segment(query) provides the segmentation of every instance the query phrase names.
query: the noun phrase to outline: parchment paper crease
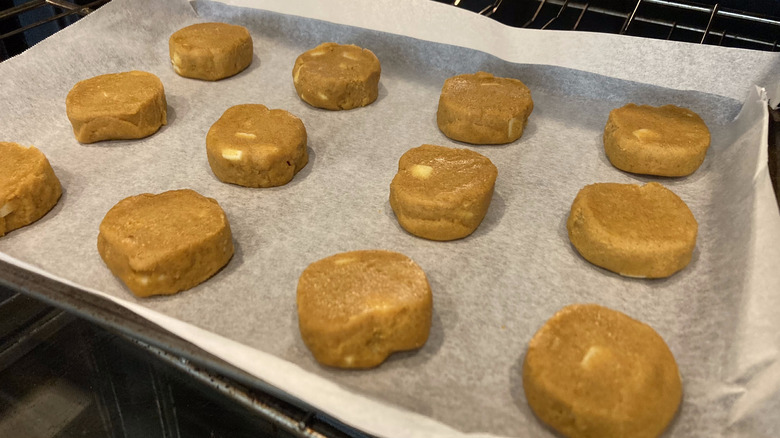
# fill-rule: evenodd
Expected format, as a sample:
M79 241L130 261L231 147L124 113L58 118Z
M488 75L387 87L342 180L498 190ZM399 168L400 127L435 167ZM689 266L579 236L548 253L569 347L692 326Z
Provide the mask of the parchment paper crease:
M533 417L524 399L520 371L527 340L557 309L574 302L595 302L626 313L653 326L664 337L679 362L685 390L682 408L666 437L775 436L780 432L780 323L775 316L780 308L780 221L766 166L767 95L761 87L777 89L778 55L607 35L513 29L455 8L424 1L251 2L257 9L207 2L116 0L18 57L0 64L0 131L3 140L35 145L46 153L64 187L63 199L43 220L0 238L1 258L109 298L297 398L367 432L383 436L424 437L466 434L520 437L553 435ZM299 274L309 263L337 252L380 247L409 255L426 271L434 292L434 321L430 341L421 351L398 354L376 369L356 373L318 367L300 341L295 313L295 288ZM237 251L228 266L205 284L175 296L138 300L105 268L96 251L98 225L109 208L126 196L186 187L218 200L230 219ZM564 223L574 196L585 184L600 182L662 182L687 201L701 228L692 264L669 279L652 281L622 278L588 264L570 247ZM489 157L500 170L495 195L485 221L469 239L445 243L420 240L399 229L386 198L401 153L423 143L472 148ZM251 190L218 182L205 159L205 133L229 105L259 103L293 112L303 120L309 134L310 162L286 187ZM609 110L629 102L684 105L699 113L712 130L713 144L702 167L690 177L675 179L636 176L613 169L603 154L601 135ZM76 81L100 74L133 69L151 71L163 80L169 105L169 124L148 139L82 145L75 141L65 113L65 96ZM480 70L521 79L532 89L535 107L523 138L507 146L475 147L451 142L436 129L435 114L441 84L448 76ZM358 44L375 52L383 64L379 100L367 108L332 113L307 106L294 93L290 72L296 56L324 41ZM180 78L170 68L166 41L173 31L197 21L225 21L248 26L255 42L254 64L236 77L213 83Z

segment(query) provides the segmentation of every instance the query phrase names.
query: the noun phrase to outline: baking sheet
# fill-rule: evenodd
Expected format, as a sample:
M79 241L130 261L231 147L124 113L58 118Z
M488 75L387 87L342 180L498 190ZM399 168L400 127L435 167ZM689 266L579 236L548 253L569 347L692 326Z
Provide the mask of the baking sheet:
M685 384L683 406L667 436L772 436L780 429L779 408L778 321L780 278L776 272L780 223L766 168L766 96L753 87L779 59L755 52L721 50L739 72L743 65L756 66L747 77L721 72L729 87L707 89L700 71L688 91L670 89L676 78L663 62L626 63L619 75L605 76L613 66L592 61L600 51L587 45L606 36L554 33L552 39L567 39L566 47L579 46L578 56L537 64L547 33L511 30L482 18L427 3L410 2L413 17L404 15L387 2L338 2L320 11L322 21L206 2L188 3L115 0L92 15L21 56L0 65L3 80L0 127L4 140L36 145L47 154L64 187L63 199L43 220L0 239L0 257L110 297L204 349L356 427L381 436L451 436L461 433L525 436L551 436L532 415L523 397L520 369L526 344L538 327L560 307L576 302L594 302L623 311L653 326L664 337L677 358ZM651 104L674 103L697 110L712 129L713 144L701 169L688 178L660 180L688 202L701 227L692 265L668 280L627 280L590 265L578 256L566 239L565 221L571 201L583 185L599 181L642 182L660 179L629 175L611 168L601 149L601 133L609 110L631 101ZM434 293L434 322L429 343L418 352L397 354L377 369L357 372L318 367L299 339L294 301L297 277L309 263L336 252L380 247L401 252L416 260L428 274ZM95 250L98 225L107 210L125 196L185 187L218 199L230 219L237 251L229 265L208 282L177 296L137 300L106 269ZM485 221L473 236L457 242L431 242L409 236L397 224L386 200L400 154L423 143L470 147L489 157L500 170L494 199ZM286 187L252 190L221 183L212 175L205 158L205 132L227 107L239 103L260 103L292 112L303 120L309 133L310 163ZM169 125L148 139L79 145L65 116L64 97L75 82L99 74L132 69L148 70L163 79L169 104ZM447 140L435 126L439 87L448 76L479 70L520 78L531 88L536 106L522 140L506 146L472 147ZM373 49L384 66L377 103L362 109L334 113L311 108L296 97L290 73L296 56L323 41L354 43ZM219 19L248 26L255 42L255 60L247 71L216 84L179 78L168 66L167 37L185 24ZM512 62L470 48L474 38L457 47L342 24L383 28L371 21L412 24L422 16L436 28L447 22L454 40L488 25L495 53ZM672 61L688 53L691 45L648 43L611 36L612 41L634 41L634 46L663 48ZM416 23L405 34L436 41L448 35L426 38ZM704 56L694 63L713 66L724 61ZM537 54L526 60L518 44ZM338 15L348 5L360 13Z

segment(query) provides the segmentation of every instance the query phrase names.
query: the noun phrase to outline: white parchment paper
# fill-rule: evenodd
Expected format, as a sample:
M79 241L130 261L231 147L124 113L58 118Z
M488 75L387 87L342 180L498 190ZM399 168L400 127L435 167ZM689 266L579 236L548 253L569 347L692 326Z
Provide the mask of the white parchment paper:
M780 321L780 274L780 221L766 167L766 95L759 86L776 87L778 55L606 35L515 30L476 15L430 2L251 2L257 9L207 2L116 0L22 55L0 65L0 132L3 140L35 145L46 153L64 187L63 199L43 220L0 238L0 257L111 299L280 389L367 432L383 436L553 436L534 417L524 400L520 371L526 344L545 320L566 304L591 301L619 310L651 325L662 335L677 358L684 381L684 404L667 437L776 436L780 429ZM300 340L295 311L296 278L309 263L337 252L380 247L409 255L426 271L434 292L434 322L429 342L419 351L394 355L380 367L366 371L341 371L318 366ZM126 196L188 187L218 200L230 219L237 251L228 266L206 283L176 296L138 300L103 265L96 249L98 226L108 209ZM573 197L586 183L661 181L686 201L699 222L700 232L693 260L688 268L666 280L625 279L590 265L577 254L566 238L565 222ZM397 224L386 199L400 154L423 143L472 148L489 157L500 170L494 198L485 221L471 237L455 242L431 242L408 235ZM205 152L205 133L228 106L256 102L300 116L309 134L310 162L289 185L271 189L251 189L220 183L209 170ZM713 144L702 167L690 177L675 179L643 177L614 170L604 155L600 137L609 111L628 102L684 105L699 113L712 130ZM169 124L147 139L82 145L75 141L65 113L65 95L77 81L100 74L133 69L147 70L162 78L169 104ZM447 76L480 70L521 79L531 88L536 105L523 138L511 145L486 147L462 145L445 138L434 124L438 93ZM338 112L317 110L297 99L290 74L296 56L324 41L358 44L375 52L382 63L379 100L367 108ZM170 68L166 41L173 31L197 21L225 21L249 27L256 47L252 66L235 77L214 83L180 78Z

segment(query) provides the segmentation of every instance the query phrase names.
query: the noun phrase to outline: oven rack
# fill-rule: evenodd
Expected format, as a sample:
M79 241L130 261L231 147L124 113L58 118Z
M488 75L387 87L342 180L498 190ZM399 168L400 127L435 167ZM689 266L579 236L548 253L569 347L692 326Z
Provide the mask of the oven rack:
M474 11L515 27L564 30L581 30L630 35L643 37L771 51L777 51L780 38L780 4L767 0L760 9L763 13L725 7L720 3L704 4L674 0L640 0L632 1L596 0L581 2L566 0L503 1L451 0L445 2ZM759 2L730 2L746 8Z
M54 32L63 28L95 10L110 0L94 0L84 4L79 4L66 0L30 0L24 1L0 0L0 61L12 56L33 45L35 41L43 38ZM15 5L6 8L7 5ZM47 27L43 25L51 24Z

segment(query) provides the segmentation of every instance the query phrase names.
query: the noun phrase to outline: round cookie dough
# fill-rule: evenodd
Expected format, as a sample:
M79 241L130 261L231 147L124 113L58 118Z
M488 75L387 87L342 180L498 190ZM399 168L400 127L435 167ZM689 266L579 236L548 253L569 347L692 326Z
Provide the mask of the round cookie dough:
M193 287L208 279L228 263L234 251L230 226L224 212L214 199L205 197L192 190L187 189L164 192L160 194L142 194L124 199L109 210L101 223L97 242L98 252L109 269L138 297L173 294Z
M174 71L182 77L214 81L232 76L244 70L251 64L253 55L253 42L249 31L242 26L216 22L189 25L172 34L169 40L169 54Z
M526 353L522 373L525 395L530 407L539 419L568 438L656 438L662 433L675 415L682 398L682 385L676 361L665 342L652 328L621 313L598 305L588 304L567 306L554 315L533 337Z
M691 110L671 105L657 107L630 104L611 111L603 135L604 146L607 157L616 168L633 173L672 177L686 176L696 171L703 162L710 143L710 132L701 118Z
M301 274L297 289L297 308L301 337L317 361L324 365L345 368L368 368L378 366L393 352L421 348L428 339L432 316L432 294L425 274L419 266L403 254L380 250L365 250L337 254L312 263Z
M661 184L652 182L641 186L631 184L601 183L585 186L577 195L572 205L567 224L569 239L578 252L589 262L624 276L654 278L668 277L682 269L690 262L697 238L698 224L685 202Z
M452 77L446 80L442 89L437 112L437 123L440 130L448 137L454 140L475 144L503 144L513 142L522 136L527 120L533 109L533 102L530 91L527 86L517 79L494 77L491 73L479 72L475 74L465 74Z
M378 87L381 71L380 62L372 51L353 45L342 45L335 43L324 43L304 53L296 59L292 73L294 85L297 93L302 100L315 107L331 110L347 110L368 105L378 98Z
M46 214L57 202L62 192L60 183L44 154L34 146L26 147L10 142L0 142L0 237L8 232L35 222Z
M158 131L161 126L167 124L167 105L162 82L153 74L140 71L127 72L101 75L78 82L69 92L66 99L66 110L76 138L80 143L92 143L105 140L134 139L146 137Z
M213 172L221 181L248 187L271 187L285 185L308 163L307 138L306 129L300 119L286 111L279 109L270 110L262 104L245 104L230 107L210 129L206 138L207 158Z
M401 227L413 235L432 240L443 241L459 239L470 235L480 224L485 216L492 198L495 183L498 173L497 169L488 158L476 152L466 149L458 149L426 144L410 150L403 154L399 161L398 171L391 183L389 201Z

